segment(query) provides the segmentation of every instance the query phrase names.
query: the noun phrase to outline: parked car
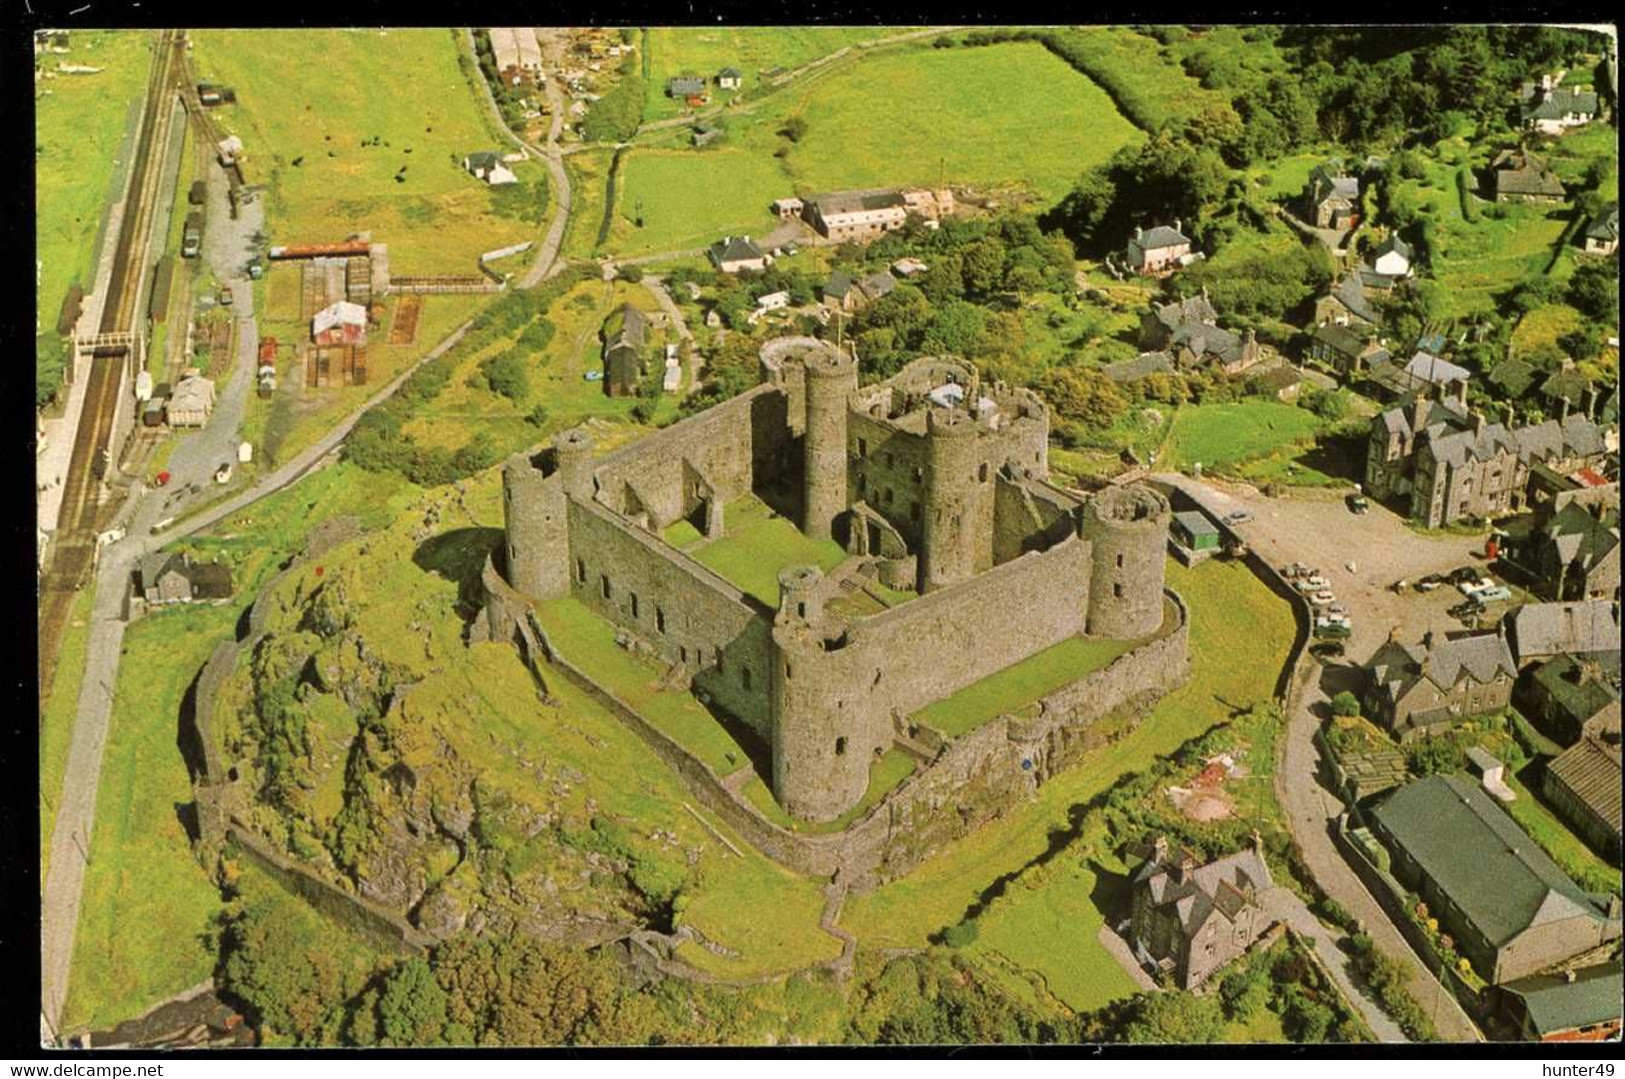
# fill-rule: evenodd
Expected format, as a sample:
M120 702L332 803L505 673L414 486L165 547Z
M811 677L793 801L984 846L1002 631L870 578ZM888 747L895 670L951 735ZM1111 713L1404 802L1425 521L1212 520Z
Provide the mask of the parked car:
M1328 640L1346 640L1352 635L1352 627L1332 624L1321 625L1317 624L1314 630L1314 635L1317 639Z
M1352 494L1347 497L1346 501L1347 505L1351 512L1358 515L1366 513L1370 509L1368 499L1362 495Z
M1331 582L1317 574L1301 578L1294 584L1300 592L1306 593L1319 591L1329 588Z
M592 382L601 381L604 376L602 371L596 370L587 370L583 376L586 381Z
M1329 617L1341 617L1346 618L1348 613L1346 607L1339 602L1330 605L1326 610L1325 615Z
M218 304L228 306L234 304L232 291L229 285L222 285L217 296Z
M1486 607L1475 599L1469 599L1450 608L1448 612L1451 616L1460 619L1485 613Z
M1444 578L1438 574L1428 574L1418 579L1415 583L1416 590L1422 592L1430 592L1441 586L1444 582Z
M1317 626L1351 626L1351 622L1347 616L1342 614L1333 614L1328 610L1321 613L1316 622Z
M1244 510L1236 510L1225 515L1223 519L1224 523L1233 526L1250 522L1255 518L1251 512Z
M1511 596L1510 590L1506 585L1492 582L1489 586L1476 589L1471 595L1481 604L1490 602L1510 600Z
M1335 601L1335 596L1330 590L1321 590L1312 594L1307 597L1311 605L1318 607L1327 606Z
M1309 650L1311 655L1319 659L1327 659L1340 658L1345 655L1346 648L1341 640L1322 640L1311 645Z
M1493 587L1494 581L1488 578L1475 578L1456 582L1456 588L1465 595L1470 596L1479 591Z
M1450 583L1459 585L1461 583L1478 579L1481 571L1474 567L1460 567L1449 574L1445 577Z

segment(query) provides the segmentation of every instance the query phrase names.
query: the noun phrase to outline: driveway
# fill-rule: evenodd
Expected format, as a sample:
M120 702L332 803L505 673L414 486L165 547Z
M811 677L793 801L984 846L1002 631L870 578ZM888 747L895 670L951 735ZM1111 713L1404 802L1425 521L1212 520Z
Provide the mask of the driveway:
M1158 474L1152 478L1180 488L1217 518L1240 508L1251 512L1255 519L1234 529L1272 567L1298 561L1319 569L1349 613L1354 632L1347 644L1348 663L1323 669L1313 662L1303 664L1289 694L1286 737L1282 741L1275 783L1292 833L1313 876L1324 891L1359 921L1381 950L1407 964L1412 995L1432 1016L1441 1038L1450 1041L1482 1041L1482 1036L1454 999L1427 970L1333 844L1330 825L1344 808L1334 792L1322 785L1320 755L1312 737L1329 711L1329 697L1341 689L1358 687L1358 668L1392 632L1413 641L1429 630L1439 633L1465 628L1444 612L1461 597L1446 586L1428 594L1394 593L1387 588L1395 581L1481 562L1482 545L1467 537L1427 537L1410 530L1400 517L1375 503L1365 515L1353 515L1340 499L1266 499L1250 486L1197 481L1180 475Z

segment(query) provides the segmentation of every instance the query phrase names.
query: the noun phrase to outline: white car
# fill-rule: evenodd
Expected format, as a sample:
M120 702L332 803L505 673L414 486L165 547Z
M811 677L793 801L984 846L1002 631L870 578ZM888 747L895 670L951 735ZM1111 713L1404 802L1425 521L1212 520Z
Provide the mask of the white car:
M1300 592L1306 593L1319 591L1329 588L1331 582L1316 574L1297 580L1296 586Z
M1317 618L1316 625L1323 628L1329 626L1350 627L1351 623L1346 614L1334 613L1329 610L1321 613Z
M1329 605L1335 602L1335 596L1330 590L1321 590L1308 596L1308 601L1314 606L1320 607Z

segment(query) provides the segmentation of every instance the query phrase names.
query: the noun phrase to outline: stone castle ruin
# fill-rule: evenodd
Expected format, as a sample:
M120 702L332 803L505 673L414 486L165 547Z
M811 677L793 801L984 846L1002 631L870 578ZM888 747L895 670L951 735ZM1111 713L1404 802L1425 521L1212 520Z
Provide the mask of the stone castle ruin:
M504 467L505 585L527 600L571 596L670 663L674 680L754 731L771 750L772 794L793 818L832 821L861 802L876 757L911 738L910 715L1074 635L1121 640L1163 637L1154 659L1114 663L1112 698L1152 699L1185 677L1183 608L1164 588L1164 553L1170 509L1164 496L1145 486L1124 486L1083 499L1047 483L1048 408L1032 391L981 384L973 367L950 359L921 359L884 382L860 389L855 358L811 337L786 337L763 345L761 384L696 416L600 457L582 429L565 432L549 448L512 457ZM793 522L806 536L840 543L847 557L827 573L808 565L779 566L776 609L664 540L665 529L683 520L713 541L728 534L725 506L753 495ZM866 585L903 600L867 611L846 599Z

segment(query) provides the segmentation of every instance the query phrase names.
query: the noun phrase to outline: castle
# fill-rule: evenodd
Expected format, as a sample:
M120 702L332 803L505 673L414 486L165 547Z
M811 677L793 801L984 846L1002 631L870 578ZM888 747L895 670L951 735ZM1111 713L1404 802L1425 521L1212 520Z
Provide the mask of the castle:
M1162 495L1143 485L1109 489L1086 500L1047 483L1048 409L1031 391L981 384L973 366L944 358L920 359L886 381L860 389L855 358L815 338L785 336L763 345L759 385L694 417L599 457L583 429L564 432L548 449L516 455L504 467L506 583L532 600L570 596L654 650L709 704L748 725L772 750L772 792L786 812L805 821L833 821L864 798L871 762L907 734L910 714L1075 635L1125 640L1149 637L1182 616L1164 590L1164 555L1170 507ZM712 541L727 536L726 506L754 496L795 522L806 538L838 542L847 557L827 572L800 563L779 567L777 607L740 588L662 537L682 520ZM903 601L873 612L844 601L864 584L889 590Z

